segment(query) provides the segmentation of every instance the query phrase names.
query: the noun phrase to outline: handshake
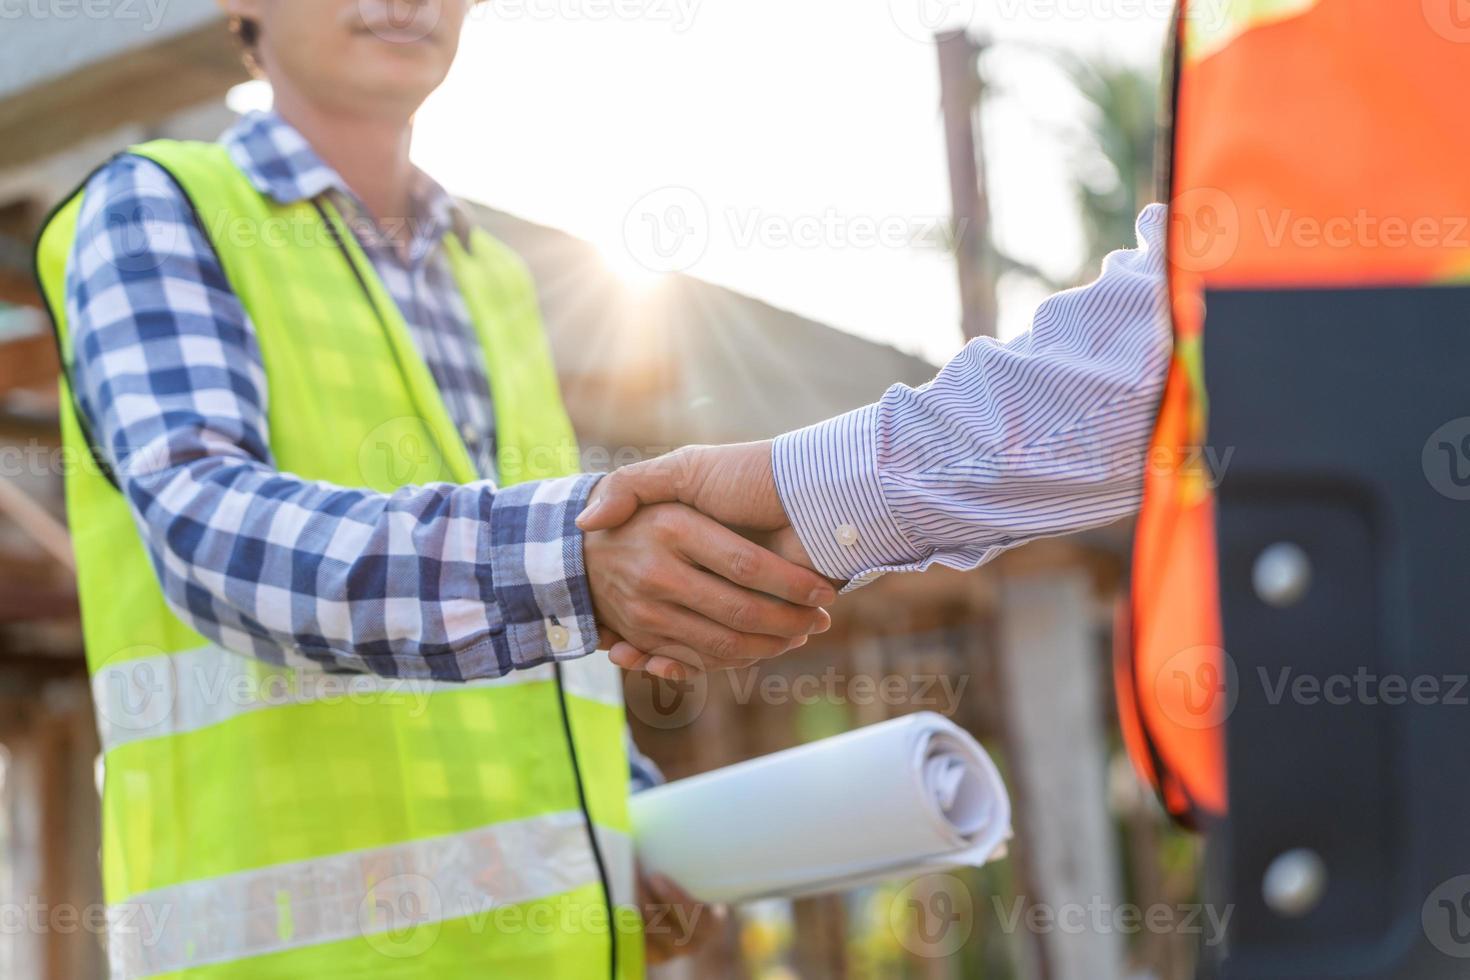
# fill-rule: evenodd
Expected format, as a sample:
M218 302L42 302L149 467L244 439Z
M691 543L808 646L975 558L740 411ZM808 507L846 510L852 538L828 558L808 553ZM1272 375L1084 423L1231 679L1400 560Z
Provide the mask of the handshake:
M576 524L585 532L584 556L601 643L619 666L673 680L694 672L744 667L804 645L810 635L831 628L825 607L838 597L835 584L816 573L781 504L774 479L769 441L722 447L692 447L611 473L598 483Z

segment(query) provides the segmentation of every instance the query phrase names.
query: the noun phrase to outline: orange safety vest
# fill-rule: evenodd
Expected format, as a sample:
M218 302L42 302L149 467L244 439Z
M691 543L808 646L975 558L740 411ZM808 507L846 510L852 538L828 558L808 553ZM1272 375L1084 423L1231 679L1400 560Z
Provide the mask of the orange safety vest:
M1180 0L1175 43L1168 255L1175 352L1155 428L1136 535L1131 599L1123 622L1116 684L1125 739L1138 770L1157 788L1170 814L1196 827L1224 814L1227 806L1223 729L1233 687L1219 609L1212 471L1206 454L1207 408L1202 357L1206 289L1425 285L1470 280L1470 130L1465 103L1470 90L1470 20L1464 0Z

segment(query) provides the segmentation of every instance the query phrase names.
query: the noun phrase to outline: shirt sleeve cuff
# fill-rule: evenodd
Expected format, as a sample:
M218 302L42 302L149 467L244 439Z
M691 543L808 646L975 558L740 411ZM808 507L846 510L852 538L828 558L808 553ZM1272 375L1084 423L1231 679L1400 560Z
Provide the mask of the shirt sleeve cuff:
M547 662L574 659L594 652L598 636L584 563L582 531L575 526L575 518L585 506L598 475L585 475L529 482L500 489L493 498L490 526L492 542L491 567L494 594L502 615L514 667L526 668Z
M828 577L850 582L845 592L866 584L887 572L906 570L923 561L924 553L912 545L894 520L883 494L876 461L876 434L879 406L874 404L775 439L772 462L777 489L786 513L817 570Z
M630 793L638 793L664 784L666 780L662 772L654 762L640 751L634 742L630 731L626 731L625 736L630 768Z

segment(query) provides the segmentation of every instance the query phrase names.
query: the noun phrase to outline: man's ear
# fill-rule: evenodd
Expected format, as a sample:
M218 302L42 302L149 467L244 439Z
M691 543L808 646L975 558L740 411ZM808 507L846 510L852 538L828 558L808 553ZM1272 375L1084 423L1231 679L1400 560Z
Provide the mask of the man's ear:
M260 16L262 5L261 0L216 0L217 5L227 16L256 19Z
M260 42L260 26L265 0L216 0L217 4L228 20L230 30L236 37L242 49L241 60L250 74L256 78L266 78L259 48Z

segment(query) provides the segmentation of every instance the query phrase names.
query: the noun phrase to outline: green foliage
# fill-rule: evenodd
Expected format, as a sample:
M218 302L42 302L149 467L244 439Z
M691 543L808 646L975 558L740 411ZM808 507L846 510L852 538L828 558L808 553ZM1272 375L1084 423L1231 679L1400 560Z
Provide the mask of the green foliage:
M1118 64L1091 62L1070 54L1058 52L1055 59L1084 104L1082 122L1066 132L1075 194L1084 224L1087 248L1084 276L1091 278L1108 252L1132 244L1135 218L1144 205L1154 200L1154 176L1158 129L1159 84L1156 73Z

